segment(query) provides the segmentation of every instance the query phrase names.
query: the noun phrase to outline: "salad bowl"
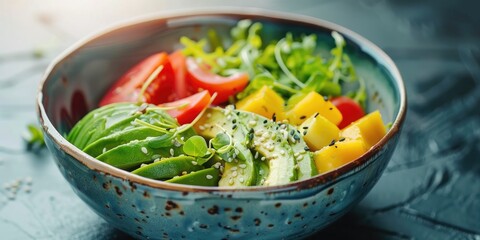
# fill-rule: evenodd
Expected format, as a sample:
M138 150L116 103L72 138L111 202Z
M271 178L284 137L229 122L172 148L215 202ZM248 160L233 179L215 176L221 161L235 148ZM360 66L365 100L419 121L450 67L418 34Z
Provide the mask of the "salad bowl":
M136 238L155 239L228 239L260 237L264 239L297 239L311 235L338 219L346 213L367 194L380 177L394 151L404 121L406 108L406 94L400 73L393 62L381 49L357 34L343 27L315 18L255 9L229 9L183 11L145 17L120 24L86 38L65 51L48 68L41 83L37 99L37 111L44 133L46 143L59 169L74 191L91 209L115 227ZM158 51L171 52L179 48L179 38L185 36L196 40L205 36L213 28L222 38L228 38L230 29L242 18L262 22L267 37L274 39L288 32L318 34L318 46L332 47L334 43L330 36L332 30L342 34L346 41L346 48L359 75L364 77L368 95L367 111L380 110L384 121L390 124L387 134L366 153L356 160L333 171L304 180L278 186L238 188L208 187L181 185L148 179L108 165L86 154L67 141L65 137L79 119L97 106L103 94L128 68L147 56Z

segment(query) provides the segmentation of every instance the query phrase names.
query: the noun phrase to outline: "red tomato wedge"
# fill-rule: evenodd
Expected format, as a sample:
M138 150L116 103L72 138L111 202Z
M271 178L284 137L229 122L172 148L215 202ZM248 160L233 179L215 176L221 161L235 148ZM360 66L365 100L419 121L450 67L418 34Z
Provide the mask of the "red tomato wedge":
M172 107L186 105L186 106L179 108L168 110L167 111L171 116L176 118L180 125L192 122L203 109L207 107L210 101L211 97L208 91L205 90L185 98L176 101L163 104L159 105L161 107Z
M351 123L359 119L364 116L365 116L365 113L361 106L351 98L343 96L339 96L341 97L335 97L331 99L331 101L338 109L341 113L343 117L342 121L341 121L338 126L341 130L342 129L347 126Z
M153 81L148 86L140 99L148 103L157 104L176 100L176 96L175 91L173 91L175 84L175 76L167 53L162 52L150 56L139 63L129 70L109 89L100 102L100 107L111 103L124 102L137 102L143 86L147 80L155 71L161 67L161 70Z
M169 59L173 69L175 76L176 81L175 82L175 90L177 97L177 99L181 99L187 97L191 95L196 92L191 91L186 87L188 87L186 83L186 58L181 51L182 50L177 50L169 55Z
M206 66L202 66L196 62L193 58L186 58L187 79L187 83L191 84L195 90L208 90L210 94L217 93L217 97L214 99L213 104L218 104L226 102L230 96L233 96L244 89L248 83L249 79L248 74L244 73L239 73L226 77L221 76L214 73L210 72Z

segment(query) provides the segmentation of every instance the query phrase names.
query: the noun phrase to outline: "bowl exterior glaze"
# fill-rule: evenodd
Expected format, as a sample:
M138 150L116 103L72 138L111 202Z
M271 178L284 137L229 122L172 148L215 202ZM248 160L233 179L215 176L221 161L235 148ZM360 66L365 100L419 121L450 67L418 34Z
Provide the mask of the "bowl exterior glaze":
M38 102L38 113L45 135L45 140L61 172L75 191L95 212L117 228L135 237L150 239L170 238L175 239L226 239L260 237L264 239L295 239L308 236L341 217L369 192L381 175L394 151L405 115L405 91L400 75L392 61L380 50L365 39L346 29L317 19L249 9L221 10L186 12L150 17L121 25L86 39L68 50L49 67L39 91ZM261 21L268 36L275 38L288 32L315 33L319 36L318 42L333 44L329 33L334 29L345 36L352 59L361 75L365 76L370 100L367 110L380 109L385 122L393 122L392 126L386 136L368 152L359 159L325 175L283 186L234 189L189 186L165 183L140 177L100 162L82 152L63 138L76 121L96 106L104 91L127 69L141 59L157 51L172 51L178 48L178 37L185 35L195 39L204 36L210 27L216 29L221 36L228 37L228 29L241 19L247 18Z
M230 191L220 192L212 191L188 192L160 189L90 169L68 154L47 136L46 141L61 172L76 192L95 212L117 228L139 238L159 239L163 238L174 239L234 239L238 238L251 239L258 237L262 239L296 239L310 235L341 217L371 189L381 175L393 152L397 139L390 140L377 155L373 156L369 163L335 179L334 181L316 185L308 189L299 189L292 187L278 191Z

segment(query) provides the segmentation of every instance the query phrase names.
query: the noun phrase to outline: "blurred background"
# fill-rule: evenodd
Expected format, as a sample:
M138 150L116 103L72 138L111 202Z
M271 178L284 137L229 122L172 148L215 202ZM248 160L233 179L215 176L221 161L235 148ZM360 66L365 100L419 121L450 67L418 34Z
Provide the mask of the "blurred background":
M121 21L148 14L184 9L224 6L254 7L306 15L327 20L347 27L375 43L391 56L399 68L406 84L409 104L407 118L400 142L388 167L377 185L357 207L338 222L311 238L343 239L480 239L480 18L478 1L417 0L314 0L210 1L179 0L171 1L146 0L128 1L111 0L95 1L91 0L77 1L46 0L38 1L18 0L14 1L0 0L0 231L2 239L129 239L126 235L114 229L90 210L72 191L57 169L48 151L28 151L22 136L30 123L36 123L35 98L37 87L46 68L53 58L73 43L94 32Z

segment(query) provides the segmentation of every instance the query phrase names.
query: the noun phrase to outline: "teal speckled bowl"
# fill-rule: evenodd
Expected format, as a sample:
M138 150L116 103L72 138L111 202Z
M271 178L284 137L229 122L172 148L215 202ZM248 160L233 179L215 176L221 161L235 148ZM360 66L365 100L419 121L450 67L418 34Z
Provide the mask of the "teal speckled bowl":
M403 82L398 70L390 58L376 46L354 32L334 24L314 18L252 9L220 9L182 12L149 17L119 25L92 36L76 44L65 52L50 65L40 86L37 105L39 118L45 133L45 140L61 172L81 199L87 203L95 212L117 228L135 237L152 239L167 238L210 239L259 238L263 239L300 238L313 234L342 216L367 194L380 177L395 148L405 116L406 98ZM229 30L238 20L247 18L264 23L264 33L273 38L278 38L287 32L300 33L316 33L320 44L334 46L330 34L333 29L342 34L347 40L347 49L359 73L366 81L369 96L368 110L380 109L385 122L392 122L392 127L384 138L360 158L334 171L306 180L280 186L234 189L180 185L147 179L110 166L87 155L68 142L64 137L75 123L90 110L96 107L99 100L108 87L133 64L152 53L159 51L170 51L179 48L179 37L184 35L196 39L206 35L207 30L213 28L226 38Z

